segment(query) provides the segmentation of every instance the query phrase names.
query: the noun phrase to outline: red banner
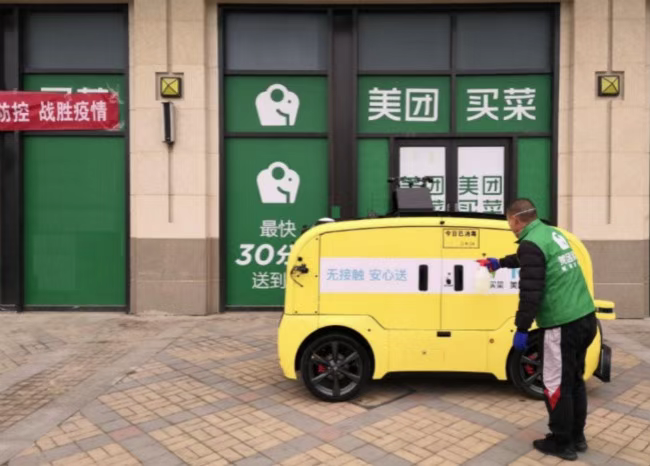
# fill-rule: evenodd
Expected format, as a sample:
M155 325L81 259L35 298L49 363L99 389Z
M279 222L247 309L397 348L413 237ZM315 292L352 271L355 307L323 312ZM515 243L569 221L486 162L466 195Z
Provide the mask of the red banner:
M76 130L118 130L120 125L119 116L119 103L117 94L110 92L84 93L66 93L7 91L0 91L0 131L7 131Z

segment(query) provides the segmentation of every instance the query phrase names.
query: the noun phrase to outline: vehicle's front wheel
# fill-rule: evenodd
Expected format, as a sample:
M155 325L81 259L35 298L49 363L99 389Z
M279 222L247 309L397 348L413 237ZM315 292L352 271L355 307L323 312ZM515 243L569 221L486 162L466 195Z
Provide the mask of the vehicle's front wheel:
M519 351L513 350L508 361L508 371L509 377L514 386L520 390L529 397L540 400L544 398L544 389L542 381L541 343L540 332L531 332L527 346L524 351Z
M367 351L357 340L346 335L338 333L333 333L317 338L308 345L302 355L301 362L301 376L305 385L310 392L322 400L332 402L347 401L357 396L364 388L371 376L371 362Z

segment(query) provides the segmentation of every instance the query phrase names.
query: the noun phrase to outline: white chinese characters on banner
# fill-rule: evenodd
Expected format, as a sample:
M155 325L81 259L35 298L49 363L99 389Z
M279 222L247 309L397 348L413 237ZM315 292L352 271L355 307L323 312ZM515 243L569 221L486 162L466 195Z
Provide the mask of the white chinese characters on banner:
M439 89L417 88L407 88L404 92L400 89L394 87L391 89L381 89L374 87L368 91L369 95L369 108L368 121L375 121L383 118L398 122L400 121L421 122L434 122L438 120L438 101Z
M74 103L68 102L59 102L41 101L38 116L39 121L44 122L103 122L107 121L107 106L105 101L95 101L91 103L83 101ZM11 105L5 102L0 102L0 123L27 123L31 122L28 102L17 102Z
M467 89L468 98L467 117L467 121L474 121L486 118L496 121L503 120L503 121L514 120L520 121L525 120L536 120L536 105L535 101L536 95L536 89L526 87L521 89L511 88L503 90L503 105L499 108L500 96L500 89Z
M431 181L426 181L426 186L429 190L434 211L442 211L446 210L445 174L446 166L446 149L443 147L424 147L404 147L400 148L400 166L399 168L400 178L418 178L429 177Z
M505 190L504 181L504 157L505 151L503 146L491 147L458 147L458 210L466 212L479 212L500 214L504 213Z
M260 244L240 244L240 255L234 262L239 266L255 265L259 267L278 266L286 266L293 245L285 244L279 246L267 243ZM296 224L291 220L279 219L262 220L259 237L267 240L272 239L287 239L294 240L297 236ZM252 289L259 290L285 289L286 285L286 273L277 271L257 270L252 272Z

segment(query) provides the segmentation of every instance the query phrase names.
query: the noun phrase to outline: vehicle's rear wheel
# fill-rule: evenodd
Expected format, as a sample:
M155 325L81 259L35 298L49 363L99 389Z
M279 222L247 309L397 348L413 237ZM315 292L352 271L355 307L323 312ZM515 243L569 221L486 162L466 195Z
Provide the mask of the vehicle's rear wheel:
M529 337L528 345L524 351L519 351L513 350L508 361L508 371L509 377L514 386L530 397L536 399L544 399L544 389L542 381L541 343L540 332L532 332Z
M352 337L338 333L334 333L318 337L306 347L301 359L301 376L305 385L310 392L322 400L332 402L347 401L357 396L364 388L371 376L371 362L365 347Z

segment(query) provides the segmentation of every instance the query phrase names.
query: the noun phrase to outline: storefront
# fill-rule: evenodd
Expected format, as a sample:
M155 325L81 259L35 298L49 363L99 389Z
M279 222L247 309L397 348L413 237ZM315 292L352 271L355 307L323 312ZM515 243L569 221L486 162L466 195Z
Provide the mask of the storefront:
M1 212L1 300L6 308L38 309L87 307L102 309L127 309L128 200L127 161L128 148L127 9L121 6L95 7L0 7L2 22L2 89L46 92L94 94L116 92L120 102L120 127L113 131L28 131L0 133L2 143L0 184L2 203ZM51 121L72 120L77 117L71 108L52 107ZM0 108L0 119L7 121L19 119L15 108Z
M340 220L389 215L394 178L405 184L425 177L435 211L500 213L516 196L533 198L543 219L568 229L583 239L594 261L596 294L616 302L621 317L648 316L650 125L648 39L650 4L645 0L496 3L486 1L377 4L371 1L250 5L235 1L225 4L201 0L130 0L114 5L91 1L66 5L39 5L18 1L0 6L0 89L90 95L117 92L121 124L110 131L0 131L0 309L110 309L142 314L204 315L222 311L281 309L286 282L285 265L293 243L304 229L325 216Z
M427 183L435 211L503 213L508 200L528 196L536 202L544 219L556 221L557 119L558 7L541 5L529 7L510 7L316 8L222 9L223 152L224 166L222 184L224 224L225 306L235 308L282 305L285 280L284 267L290 248L303 226L312 224L320 217L348 219L388 214L391 205L388 178L432 177Z

